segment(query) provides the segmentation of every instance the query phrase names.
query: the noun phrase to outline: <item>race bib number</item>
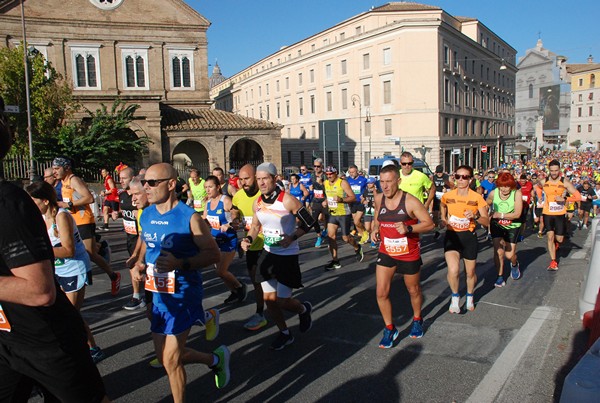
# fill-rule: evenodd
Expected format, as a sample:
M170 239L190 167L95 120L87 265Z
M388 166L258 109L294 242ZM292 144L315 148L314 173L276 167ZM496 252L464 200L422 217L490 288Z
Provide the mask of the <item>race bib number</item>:
M386 238L385 236L383 242L386 253L391 256L399 256L404 255L409 253L408 245L408 237L396 238Z
M581 195L581 201L585 202L588 201L588 196L586 195Z
M193 200L193 207L194 209L201 210L203 206L202 205L202 200Z
M314 192L314 197L320 199L324 198L324 192L323 190L319 190L315 189Z
M269 246L277 246L277 245L283 238L282 233L277 229L272 229L264 228L263 226L263 229L264 243Z
M559 212L563 211L564 207L564 205L563 203L553 202L549 202L549 211L552 212Z
M126 233L132 235L136 235L137 233L136 227L136 223L135 221L123 220L124 229Z
M11 331L11 326L5 314L1 305L0 306L0 331L4 331L9 332Z
M244 217L245 230L248 231L250 230L252 224L253 216L248 216L250 217Z
M440 191L436 191L435 194L436 199L441 200L442 196L443 196L444 192Z
M214 216L208 215L207 218L208 221L211 227L211 228L215 229L220 230L221 226L219 217L218 216Z
M459 217L451 215L450 216L448 222L449 226L457 230L468 230L471 222L470 219L463 217Z
M351 188L353 192L357 195L361 194L361 186L359 185L351 185Z
M522 200L526 202L527 202L528 198L528 196L522 195Z
M71 199L67 197L64 197L63 200L63 202L68 203L72 200Z
M332 209L336 209L338 206L337 197L327 197L327 203L329 208Z
M164 273L155 272L153 263L147 265L146 273L145 290L157 293L175 294L175 273L176 272L172 271Z
M508 226L512 224L512 220L504 219L499 219L498 222L499 225L504 226Z

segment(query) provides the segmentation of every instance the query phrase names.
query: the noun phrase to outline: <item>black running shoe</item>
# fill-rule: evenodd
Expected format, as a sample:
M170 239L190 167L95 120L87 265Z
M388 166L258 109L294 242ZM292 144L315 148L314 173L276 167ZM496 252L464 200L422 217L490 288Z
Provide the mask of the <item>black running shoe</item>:
M294 342L294 338L291 333L287 334L287 335L281 332L279 332L277 337L273 342L270 347L271 349L276 350L281 350L285 347L293 343Z
M302 303L305 306L306 310L304 313L299 314L299 321L300 323L299 328L300 333L304 333L311 329L312 325L312 320L311 316L312 310L312 305L310 302L306 301Z

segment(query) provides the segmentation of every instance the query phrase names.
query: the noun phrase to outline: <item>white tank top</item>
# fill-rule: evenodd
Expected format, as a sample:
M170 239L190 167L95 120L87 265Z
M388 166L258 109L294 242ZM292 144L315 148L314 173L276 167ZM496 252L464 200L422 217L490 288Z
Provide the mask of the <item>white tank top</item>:
M296 217L288 211L283 204L284 192L281 190L276 200L273 204L265 203L261 196L257 200L257 209L255 214L262 225L262 230L264 237L264 249L269 252L278 255L295 255L299 253L299 249L298 240L294 241L286 248L279 246L278 242L282 240L284 234L291 235L295 232L296 226Z

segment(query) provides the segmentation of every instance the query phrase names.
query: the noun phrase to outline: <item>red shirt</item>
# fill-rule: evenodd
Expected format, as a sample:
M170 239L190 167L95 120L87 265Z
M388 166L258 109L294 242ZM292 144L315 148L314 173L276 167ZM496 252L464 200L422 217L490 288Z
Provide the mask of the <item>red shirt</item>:
M105 200L110 201L119 201L118 194L118 190L115 186L111 191L111 187L109 185L109 180L113 180L113 184L114 186L114 181L110 175L107 175L104 182L104 186L106 191L105 194Z
M391 210L386 207L386 199L384 196L382 205L380 208L378 216L381 243L378 251L385 254L396 260L405 261L415 261L420 259L420 241L419 234L414 233L400 234L397 230L395 224L402 221L406 226L418 224L418 220L409 216L406 212L406 206L405 202L406 196L406 192L404 192L396 209Z
M525 204L529 205L531 201L533 186L532 182L528 181L523 186L519 181L520 188L522 195L524 204Z

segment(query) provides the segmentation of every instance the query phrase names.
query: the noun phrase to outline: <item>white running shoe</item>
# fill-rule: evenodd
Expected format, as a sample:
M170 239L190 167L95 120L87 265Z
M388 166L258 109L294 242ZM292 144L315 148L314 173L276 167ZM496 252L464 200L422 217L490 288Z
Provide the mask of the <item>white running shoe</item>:
M460 302L460 296L452 296L451 299L451 303L449 308L449 312L452 313L460 313L459 300Z

